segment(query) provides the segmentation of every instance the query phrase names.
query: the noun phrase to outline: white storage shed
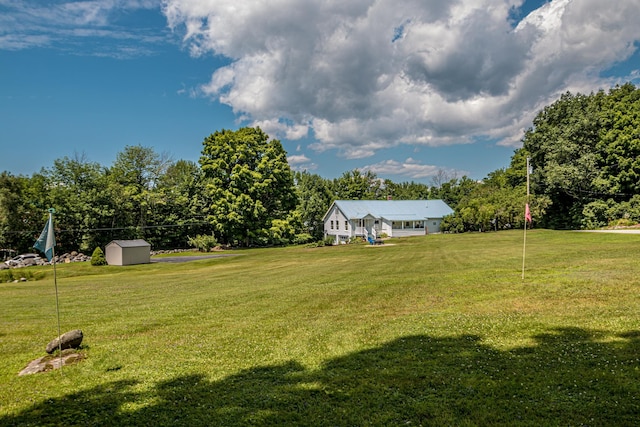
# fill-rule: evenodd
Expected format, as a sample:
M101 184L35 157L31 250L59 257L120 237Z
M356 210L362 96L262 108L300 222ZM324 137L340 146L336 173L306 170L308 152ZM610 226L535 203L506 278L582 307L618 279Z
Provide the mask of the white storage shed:
M141 239L136 239L134 240L113 240L105 247L105 256L106 260L109 265L129 265L150 263L151 244Z

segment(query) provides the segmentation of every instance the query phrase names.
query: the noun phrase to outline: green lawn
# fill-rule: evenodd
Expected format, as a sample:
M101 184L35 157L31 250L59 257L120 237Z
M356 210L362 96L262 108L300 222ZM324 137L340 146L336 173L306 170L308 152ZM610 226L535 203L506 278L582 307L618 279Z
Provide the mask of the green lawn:
M639 425L640 417L640 236L534 230L528 232L525 281L521 280L523 231L456 235L438 235L388 240L384 246L348 245L318 248L283 248L235 251L239 256L175 264L158 263L126 267L92 267L88 263L57 266L62 330L83 329L85 361L59 371L20 377L16 375L30 361L44 354L44 347L57 333L52 267L35 267L30 270L35 281L0 284L0 425L345 425L532 425Z

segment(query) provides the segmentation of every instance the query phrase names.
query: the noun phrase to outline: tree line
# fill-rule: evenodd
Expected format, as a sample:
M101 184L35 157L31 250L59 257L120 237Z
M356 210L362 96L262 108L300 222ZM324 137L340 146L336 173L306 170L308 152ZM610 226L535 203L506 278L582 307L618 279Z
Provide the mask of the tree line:
M217 131L205 138L199 162L171 159L166 153L157 153L152 147L126 146L109 167L90 161L82 154L55 160L52 166L30 176L15 176L7 171L0 173L0 248L21 252L29 251L40 232L50 207L55 208L55 226L58 246L57 251L81 250L86 253L115 239L145 239L156 249L180 248L197 246L210 247L216 244L245 246L276 245L321 241L324 236L323 217L333 200L386 198L389 194L399 199L428 198L434 194L431 187L418 183L394 183L380 180L373 172L350 171L335 179L326 179L308 172L292 172L280 141L271 138L258 128L243 128L236 131L225 130Z
M334 199L442 199L456 211L442 222L443 230L451 232L484 231L523 227L524 204L529 203L535 226L554 228L595 228L614 223L632 224L640 221L640 93L631 83L588 95L567 93L540 112L524 135L522 148L515 150L508 167L491 172L481 181L455 176L441 169L432 179L431 185L413 182L398 183L377 177L372 171L347 170L339 178L327 179L313 173L291 171L281 142L271 138L258 128L217 131L205 138L199 163L173 159L148 147L127 145L110 167L89 161L82 154L55 160L52 166L30 176L15 176L7 171L0 173L0 248L28 251L39 233L49 207L54 207L59 250L90 251L115 239L144 238L156 249L207 246L215 244L249 246L315 242L323 239L323 217ZM530 195L527 199L527 158L531 158Z

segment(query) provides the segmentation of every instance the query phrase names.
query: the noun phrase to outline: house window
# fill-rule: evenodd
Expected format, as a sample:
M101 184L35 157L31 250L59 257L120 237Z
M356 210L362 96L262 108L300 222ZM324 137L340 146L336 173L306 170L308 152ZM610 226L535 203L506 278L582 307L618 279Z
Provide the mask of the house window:
M330 222L330 227L333 231L334 227L334 222L332 219Z
M348 221L345 221L345 230L348 230Z

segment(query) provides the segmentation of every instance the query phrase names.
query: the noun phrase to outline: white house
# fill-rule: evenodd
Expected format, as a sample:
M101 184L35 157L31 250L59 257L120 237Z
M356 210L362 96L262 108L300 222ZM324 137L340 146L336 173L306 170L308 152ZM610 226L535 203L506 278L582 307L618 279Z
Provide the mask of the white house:
M398 237L420 235L440 232L440 224L443 217L455 213L443 200L337 200L331 206L324 217L324 236L335 236L336 242L348 241L351 237L376 238L384 233L389 237Z
M105 256L106 260L109 265L126 265L150 263L150 253L151 245L144 240L140 239L133 240L114 240L105 246Z

